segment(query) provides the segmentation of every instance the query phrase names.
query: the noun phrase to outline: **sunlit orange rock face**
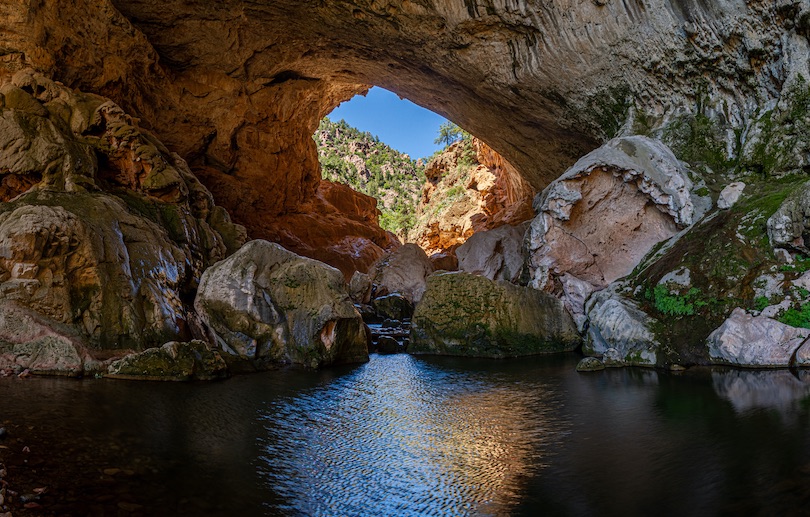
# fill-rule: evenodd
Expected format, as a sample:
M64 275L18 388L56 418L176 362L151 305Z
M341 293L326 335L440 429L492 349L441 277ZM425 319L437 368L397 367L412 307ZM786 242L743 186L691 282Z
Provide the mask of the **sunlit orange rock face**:
M377 223L378 212L376 199L356 192L348 186L324 180L320 182L313 198L299 207L295 212L280 215L266 224L258 217L253 231L295 252L327 263L341 270L348 280L354 271L367 271L374 262L387 252L400 246L399 240L392 234L381 229Z
M408 237L421 246L430 254L451 253L475 232L493 229L506 224L516 225L535 217L531 204L535 191L520 175L516 168L480 139L472 138L472 147L465 151L463 143L455 143L428 164L426 171L427 182L423 189L417 226Z

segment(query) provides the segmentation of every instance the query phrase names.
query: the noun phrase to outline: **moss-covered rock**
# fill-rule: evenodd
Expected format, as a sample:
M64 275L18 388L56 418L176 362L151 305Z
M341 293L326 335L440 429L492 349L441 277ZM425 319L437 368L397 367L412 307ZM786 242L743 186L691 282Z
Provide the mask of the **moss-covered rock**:
M580 372L589 372L605 370L605 365L598 359L594 357L585 357L576 365L576 370Z
M429 277L425 295L414 313L409 353L485 357L509 357L568 351L575 349L581 342L573 321L560 300L548 294L532 289L494 281L467 273L438 273Z
M167 343L160 347L148 349L142 352L130 355L114 362L108 367L107 377L139 380L185 381L192 380L210 380L226 378L228 374L226 363L218 352L209 348L207 344L201 341L173 342Z
M795 264L782 264L775 255L769 235L777 219L789 221L782 227L791 230L777 241L781 246L803 234L804 180L800 176L764 181L751 176L745 179L748 185L737 203L725 210L714 211L648 256L625 282L628 288L624 296L653 321L646 327L654 336L657 366L704 364L716 363L706 346L706 340L729 316L734 309L741 308L757 314L768 306L781 303L791 292L790 282L798 278L806 268L801 260L796 259Z
M409 318L413 315L414 309L413 305L405 297L398 293L394 293L389 295L377 298L372 301L372 305L378 317L386 319L401 320Z
M349 298L343 275L336 269L315 260L299 256L274 243L258 240L248 243L232 256L208 269L203 275L195 302L196 311L213 332L217 343L228 356L261 365L265 363L289 363L318 367L335 363L362 362L368 359L367 336L362 319Z
M769 176L780 176L785 174L805 171L809 168L810 140L806 137L810 129L810 85L807 78L800 74L796 74L787 81L780 98L777 103L772 103L763 107L747 132L747 139L740 153L740 167Z

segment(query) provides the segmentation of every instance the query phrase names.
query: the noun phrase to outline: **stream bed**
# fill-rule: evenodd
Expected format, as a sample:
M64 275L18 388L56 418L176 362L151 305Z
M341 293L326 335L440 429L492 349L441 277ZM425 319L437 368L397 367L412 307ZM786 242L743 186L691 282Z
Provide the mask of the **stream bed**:
M292 369L241 376L215 383L165 383L47 378L0 378L0 423L9 433L0 445L10 487L36 504L30 510L15 508L15 515L291 515L312 516L643 515L802 514L810 504L810 372L725 370L697 368L681 373L629 368L577 374L575 354L499 361L375 354L367 364L312 371Z

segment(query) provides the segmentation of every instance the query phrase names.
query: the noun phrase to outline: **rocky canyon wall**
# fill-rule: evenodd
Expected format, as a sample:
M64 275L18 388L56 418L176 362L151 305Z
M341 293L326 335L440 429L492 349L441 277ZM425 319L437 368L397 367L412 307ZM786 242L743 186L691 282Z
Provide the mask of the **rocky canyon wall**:
M319 178L314 147L310 138L320 118L340 102L374 84L386 87L456 121L507 158L534 188L539 190L599 142L616 135L629 119L635 130L653 131L685 115L702 114L717 122L718 152L725 157L763 131L744 132L760 115L759 108L777 100L781 91L796 82L797 70L807 68L807 1L739 0L707 3L687 0L584 1L580 0L471 2L426 0L328 2L156 1L151 0L56 3L28 3L6 0L1 4L2 78L29 66L70 86L111 97L184 158L221 203L256 237L275 237L298 230L281 214L330 213L317 196ZM760 158L751 143L749 167L791 169L804 164L800 153L775 165ZM358 264L368 263L388 245L387 235L377 229L368 240L374 246ZM343 235L354 225L350 216ZM343 225L332 217L330 227ZM776 145L766 138L762 146Z
M312 136L321 118L342 101L379 84L451 119L481 139L478 154L506 173L494 199L481 198L485 210L524 200L526 192L543 190L526 244L523 280L565 298L593 352L621 351L621 363L665 366L732 357L727 334L749 320L739 315L712 339L721 354L681 345L703 339L736 309L745 306L767 319L771 301L788 305L771 311L805 325L799 287L806 267L806 204L797 174L810 170L810 65L810 0L535 0L260 1L146 0L79 0L67 3L0 0L0 196L0 239L7 244L0 258L0 284L7 315L0 324L1 353L34 362L29 351L47 346L74 350L68 372L81 367L82 351L202 337L191 302L203 269L237 249L246 236L227 213L254 238L264 237L341 267L345 275L367 267L397 243L375 223L375 201L321 180ZM276 278L277 267L298 269L287 260L267 265L268 278L295 291L309 269L292 278ZM327 320L319 335L328 350L340 334ZM736 207L725 187L738 178L751 184L738 186ZM351 350L365 335L352 320ZM238 284L218 298L242 297ZM629 232L602 232L611 221ZM244 321L222 327L238 331ZM793 173L784 183L773 178Z

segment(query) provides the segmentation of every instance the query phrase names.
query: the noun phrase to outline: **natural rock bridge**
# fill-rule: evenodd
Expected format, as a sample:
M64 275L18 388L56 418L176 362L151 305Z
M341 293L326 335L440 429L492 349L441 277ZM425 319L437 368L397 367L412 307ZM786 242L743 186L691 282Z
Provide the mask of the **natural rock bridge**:
M111 97L183 157L225 208L256 237L272 238L302 251L333 247L334 254L349 253L337 244L344 235L357 235L374 247L388 244L360 201L333 208L329 193L318 193L319 176L315 149L310 138L320 119L340 102L376 84L446 116L478 136L513 163L535 189L541 189L587 151L618 132L628 120L650 131L678 113L706 109L730 130L745 126L757 106L777 97L790 73L791 55L805 48L783 35L804 32L806 2L666 0L517 0L288 1L120 1L26 4L6 0L0 6L6 23L2 34L5 74L30 65L73 87Z

